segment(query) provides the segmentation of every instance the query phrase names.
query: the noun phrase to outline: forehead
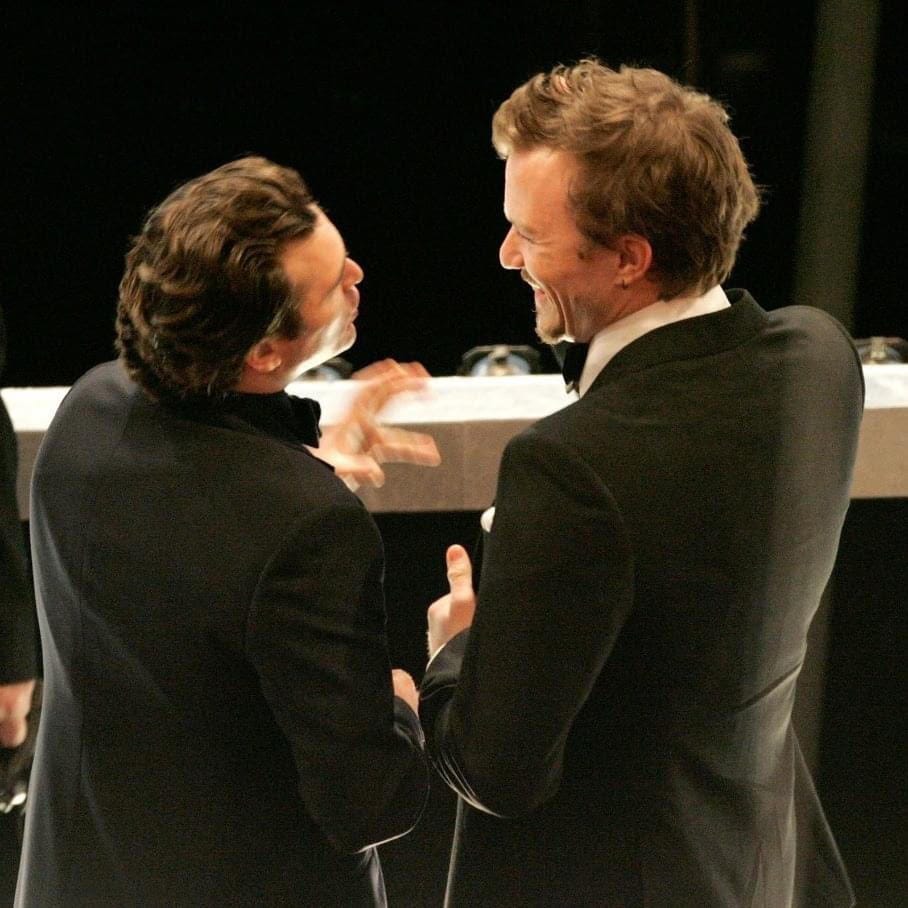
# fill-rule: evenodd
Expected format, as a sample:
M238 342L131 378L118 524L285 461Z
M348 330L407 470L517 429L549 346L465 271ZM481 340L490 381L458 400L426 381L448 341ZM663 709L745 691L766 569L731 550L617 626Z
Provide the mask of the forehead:
M566 216L570 217L569 190L577 169L576 159L570 154L561 150L539 147L514 152L507 159L505 169L505 197L504 204L506 217L518 226L541 228L554 219L560 220Z
M303 293L307 296L329 290L336 282L346 259L346 249L339 231L320 209L316 209L316 223L312 232L303 238L290 241L281 252L281 262L291 286L299 293Z

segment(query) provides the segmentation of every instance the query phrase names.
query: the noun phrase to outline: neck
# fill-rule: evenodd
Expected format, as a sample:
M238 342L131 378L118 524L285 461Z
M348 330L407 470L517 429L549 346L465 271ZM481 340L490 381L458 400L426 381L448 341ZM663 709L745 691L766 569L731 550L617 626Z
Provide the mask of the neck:
M283 391L286 386L279 373L263 373L244 367L242 374L232 390L242 393L255 394L271 394Z
M585 331L578 332L577 341L588 342L603 329L651 305L660 299L658 288L647 282L644 286L633 285L618 291L621 295L612 301L612 305L596 313L599 317L591 320Z

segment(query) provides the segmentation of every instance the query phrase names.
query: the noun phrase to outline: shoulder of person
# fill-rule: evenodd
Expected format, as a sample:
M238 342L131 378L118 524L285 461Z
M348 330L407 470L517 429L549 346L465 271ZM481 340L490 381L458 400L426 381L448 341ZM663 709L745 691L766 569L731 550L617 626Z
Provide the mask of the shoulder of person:
M768 313L770 320L778 322L785 321L792 326L810 332L820 338L843 342L843 346L849 346L853 348L853 339L844 326L831 314L822 309L807 305L793 305L772 310Z

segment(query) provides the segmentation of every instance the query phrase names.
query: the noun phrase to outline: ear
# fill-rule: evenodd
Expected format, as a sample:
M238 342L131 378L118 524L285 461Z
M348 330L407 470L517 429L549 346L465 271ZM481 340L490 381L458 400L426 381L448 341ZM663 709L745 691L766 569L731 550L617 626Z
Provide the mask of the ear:
M619 256L619 263L616 277L624 288L646 276L652 264L653 256L651 245L646 238L635 234L627 234L618 238L615 248Z
M254 372L260 374L267 374L276 371L282 364L281 353L273 339L266 338L256 343L247 353L244 360L244 365Z

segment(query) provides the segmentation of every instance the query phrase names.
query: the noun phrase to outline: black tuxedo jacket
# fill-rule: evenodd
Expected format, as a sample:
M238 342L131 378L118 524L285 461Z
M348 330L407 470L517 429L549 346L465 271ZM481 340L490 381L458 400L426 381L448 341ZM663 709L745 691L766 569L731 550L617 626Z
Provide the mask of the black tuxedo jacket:
M617 353L581 400L535 425L509 442L501 463L494 524L486 543L475 624L446 646L426 670L420 711L434 761L443 777L461 796L448 891L449 904L460 906L584 905L683 908L852 904L851 889L804 765L790 719L808 628L832 568L846 508L863 402L862 372L852 344L838 323L817 310L799 307L767 313L741 291L729 293L731 309L658 328Z
M375 905L385 901L375 844L402 835L414 825L425 803L428 773L417 716L393 694L385 634L382 545L372 518L332 471L280 429L282 395L272 395L235 410L154 403L113 362L91 371L70 391L49 428L34 469L31 523L39 616L45 659L45 701L33 775L17 901L18 906Z
M0 684L22 682L36 677L35 618L31 579L28 573L25 542L16 498L17 452L15 432L4 404L0 399Z
M34 604L31 580L28 573L24 540L16 496L18 458L15 432L4 404L0 398L0 684L21 682L32 679L36 676L36 651ZM6 342L4 321L0 311L0 375L5 364Z

